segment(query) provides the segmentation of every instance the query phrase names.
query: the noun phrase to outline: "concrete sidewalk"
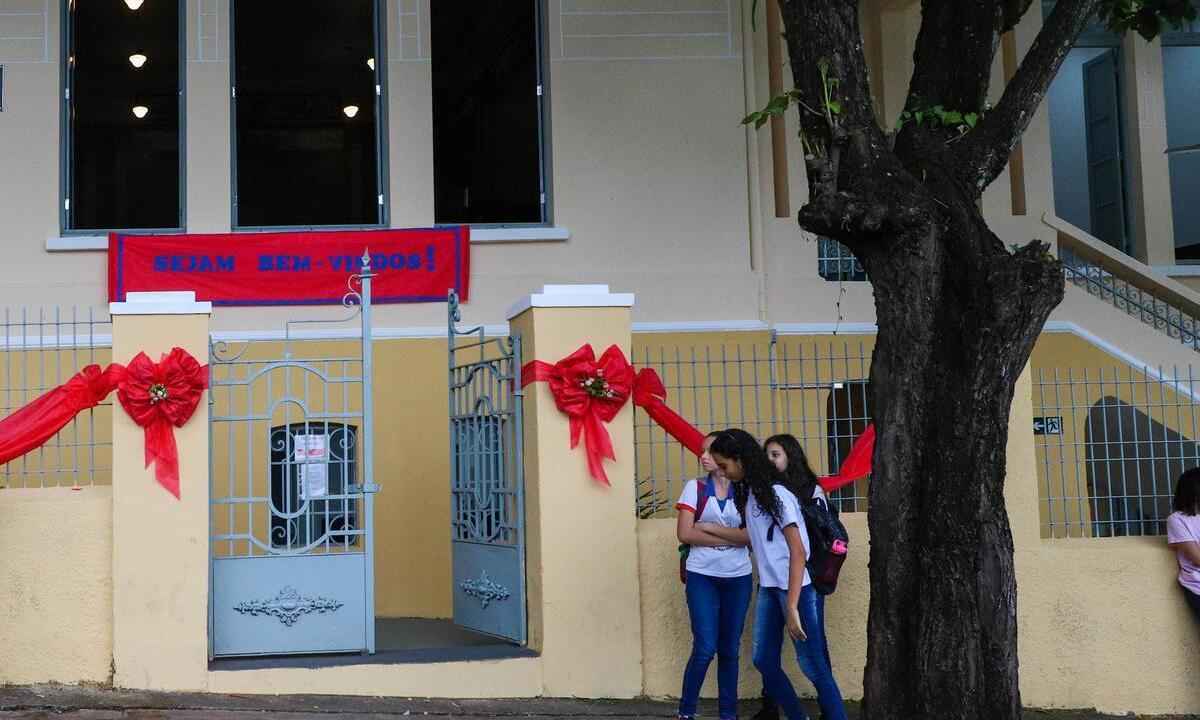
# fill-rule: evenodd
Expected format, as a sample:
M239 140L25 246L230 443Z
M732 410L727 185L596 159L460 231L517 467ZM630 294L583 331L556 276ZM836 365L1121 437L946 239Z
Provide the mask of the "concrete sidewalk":
M37 686L33 687L0 687L0 720L46 718L66 718L74 720L314 720L388 720L426 717L434 719L536 718L540 720L575 718L595 718L599 720L631 720L639 718L674 718L675 704L653 700L603 701L556 699L510 700L438 700L373 697L184 694L125 691L71 686ZM1026 720L1107 720L1119 717L1087 712L1025 711ZM1158 720L1200 720L1195 716L1158 716ZM701 707L705 717L716 717L715 707ZM742 717L749 717L754 711L753 704L748 702ZM858 706L848 707L851 720L858 718ZM810 704L809 711L814 717L820 716L815 706ZM1134 716L1118 716L1125 720Z

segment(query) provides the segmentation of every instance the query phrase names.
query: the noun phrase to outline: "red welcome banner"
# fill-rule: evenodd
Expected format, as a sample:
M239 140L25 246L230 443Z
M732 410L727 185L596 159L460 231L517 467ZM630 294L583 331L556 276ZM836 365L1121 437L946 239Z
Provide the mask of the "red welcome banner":
M122 302L128 292L194 290L198 300L210 301L217 306L315 305L340 304L347 291L347 277L361 270L364 248L371 254L374 304L444 302L449 289L454 288L464 301L468 298L470 259L469 227L461 226L427 229L216 234L137 235L109 234L109 301Z

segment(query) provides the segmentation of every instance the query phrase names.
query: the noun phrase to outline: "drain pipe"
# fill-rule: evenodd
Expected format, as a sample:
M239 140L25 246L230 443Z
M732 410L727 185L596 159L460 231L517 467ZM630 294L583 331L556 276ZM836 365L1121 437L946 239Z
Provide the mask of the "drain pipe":
M750 267L757 276L758 284L758 319L765 323L769 322L767 268L764 239L761 194L761 180L757 131L752 125L746 125L747 181L747 205L749 233ZM742 35L743 83L745 116L759 109L756 93L755 61L757 56L755 39L753 9L754 3L742 3ZM773 0L765 4L768 14L776 6Z

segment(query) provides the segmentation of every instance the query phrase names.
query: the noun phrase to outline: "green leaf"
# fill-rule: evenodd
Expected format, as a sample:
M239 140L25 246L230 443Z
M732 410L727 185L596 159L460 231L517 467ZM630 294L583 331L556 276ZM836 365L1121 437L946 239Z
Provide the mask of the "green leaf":
M790 98L786 95L780 95L771 100L764 109L767 113L777 114L785 111L790 103Z
M963 123L964 119L962 113L957 111L950 111L943 114L942 119L944 125L959 125Z
M980 116L976 113L968 113L963 116L963 121L967 126L971 128L975 128L977 124Z
M835 100L831 100L827 103L827 107L832 114L837 115L841 113L842 109L841 103Z

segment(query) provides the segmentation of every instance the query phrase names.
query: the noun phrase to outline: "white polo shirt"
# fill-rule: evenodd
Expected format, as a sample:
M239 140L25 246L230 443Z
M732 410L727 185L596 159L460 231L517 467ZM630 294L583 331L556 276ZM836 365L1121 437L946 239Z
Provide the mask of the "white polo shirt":
M772 533L768 533L774 521L768 512L761 508L751 493L747 503L747 526L761 587L788 589L790 552L782 529L793 524L797 526L804 547L806 559L810 556L809 540L805 522L796 495L781 485L774 485L773 489L780 502L780 523ZM806 565L802 586L807 586L812 582ZM769 541L768 534L773 536Z
M752 570L749 551L746 547L728 546L709 547L705 546L691 546L685 566L688 571L714 577L738 577L751 574ZM733 498L732 487L727 499L722 502L712 495L713 485L711 478L705 481L708 497L701 516L696 518L695 522L709 522L731 528L741 528L742 520ZM695 511L699 501L697 479L686 483L676 507L681 511Z

